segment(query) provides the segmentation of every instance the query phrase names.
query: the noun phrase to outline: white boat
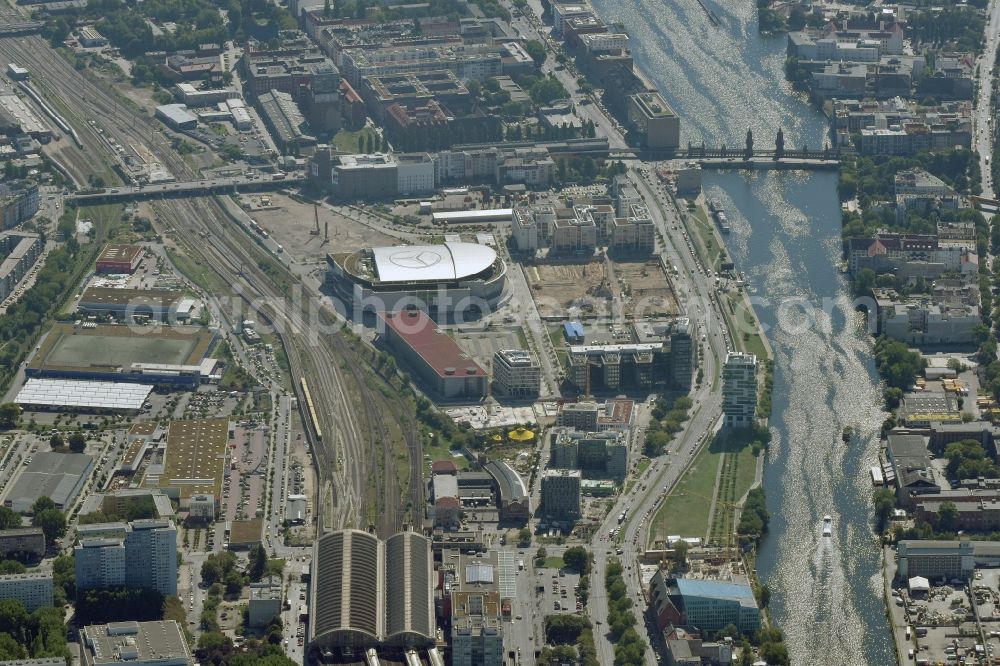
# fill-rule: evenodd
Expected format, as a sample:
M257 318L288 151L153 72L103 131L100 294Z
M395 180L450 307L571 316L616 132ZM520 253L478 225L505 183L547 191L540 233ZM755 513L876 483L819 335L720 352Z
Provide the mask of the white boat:
M824 517L823 531L822 534L825 537L832 537L832 518L829 514Z

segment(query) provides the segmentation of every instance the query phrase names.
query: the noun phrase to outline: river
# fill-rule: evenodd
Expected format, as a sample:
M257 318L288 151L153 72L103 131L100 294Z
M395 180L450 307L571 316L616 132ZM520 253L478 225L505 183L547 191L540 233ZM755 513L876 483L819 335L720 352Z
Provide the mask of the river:
M764 479L771 516L770 530L758 556L758 573L772 591L771 611L785 635L794 664L845 666L890 664L895 660L883 599L880 550L870 528L872 490L868 470L877 460L877 433L883 419L878 381L860 318L854 314L837 263L840 258L840 214L835 173L749 172L704 173L705 194L722 200L733 229L727 242L731 256L756 288L756 307L776 355L771 444ZM713 26L696 0L591 0L604 20L625 25L637 65L652 78L682 120L682 142L742 147L747 129L752 128L757 147L772 147L779 126L785 131L786 147L823 146L828 121L784 81L785 36L759 37L754 2L726 3L704 1L721 19L721 26ZM823 515L835 517L834 538L824 542L820 535ZM855 428L855 441L846 447L839 438L845 424Z

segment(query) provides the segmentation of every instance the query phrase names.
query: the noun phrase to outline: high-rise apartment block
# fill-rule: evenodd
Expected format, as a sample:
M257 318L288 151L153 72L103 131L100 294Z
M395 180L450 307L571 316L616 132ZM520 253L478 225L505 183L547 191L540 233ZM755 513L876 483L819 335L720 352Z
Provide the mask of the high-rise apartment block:
M169 520L148 519L134 521L130 523L108 523L83 526L78 532L79 542L74 549L77 590L119 586L154 589L165 595L177 595L176 529Z

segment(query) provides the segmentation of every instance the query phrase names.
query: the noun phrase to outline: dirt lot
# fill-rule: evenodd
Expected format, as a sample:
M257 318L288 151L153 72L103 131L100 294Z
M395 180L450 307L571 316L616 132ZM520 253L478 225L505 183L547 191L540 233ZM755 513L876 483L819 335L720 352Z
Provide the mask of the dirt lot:
M298 202L285 195L271 193L271 209L251 212L251 217L283 246L288 253L302 263L323 261L326 254L333 251L348 252L366 247L397 244L396 240L378 231L346 218L322 206L318 208L320 236L314 236L310 232L316 228L313 205ZM322 235L329 222L329 243L324 244ZM244 195L248 199L259 199L259 195Z
M524 269L533 296L542 316L566 315L565 309L575 306L587 311L599 312L604 309L611 296L606 268L603 262L596 259L587 263L577 264L566 264L560 263L527 265Z
M627 300L625 314L629 316L639 315L646 316L674 315L679 313L676 297L666 275L658 262L654 260L646 262L614 262L613 269L618 287Z

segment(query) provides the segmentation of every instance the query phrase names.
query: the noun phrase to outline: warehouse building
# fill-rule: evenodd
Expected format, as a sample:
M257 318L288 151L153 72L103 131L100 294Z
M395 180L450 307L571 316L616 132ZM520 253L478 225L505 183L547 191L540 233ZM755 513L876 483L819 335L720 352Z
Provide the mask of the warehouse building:
M308 643L313 653L324 653L347 648L361 649L375 647L398 648L430 647L436 636L433 590L433 560L430 540L413 532L396 533L384 542L368 532L347 529L328 533L315 542L313 559L316 575L311 577L310 596L312 619L308 627Z
M174 103L165 105L157 106L155 110L155 117L159 119L173 129L178 130L193 129L197 127L198 121L197 116L189 112L185 104Z
M108 381L89 381L66 379L29 378L15 398L15 402L26 410L58 410L72 409L91 412L115 412L136 414L141 410L153 388L153 384L144 384Z
M163 621L137 622L132 621L88 626L80 631L80 655L82 666L110 666L121 664L132 666L189 666L194 661L181 628L177 621Z
M101 274L132 274L139 266L145 254L144 247L136 245L108 244L102 250L96 261L96 273Z
M51 498L59 510L65 510L71 505L84 485L93 467L93 457L82 453L67 454L52 452L37 452L31 456L30 462L4 497L4 505L19 513L29 513L36 500L43 496Z
M259 95L258 102L262 119L276 144L283 154L295 154L301 148L316 145L316 139L315 134L290 93L275 90Z
M109 315L119 319L131 321L137 318L145 318L159 321L184 322L190 320L195 303L194 299L186 298L183 292L172 290L155 290L103 287L87 287L78 301L78 311L86 314Z
M421 310L407 310L399 313L378 313L383 329L381 334L386 345L409 366L438 397L447 400L477 400L487 397L487 373Z

